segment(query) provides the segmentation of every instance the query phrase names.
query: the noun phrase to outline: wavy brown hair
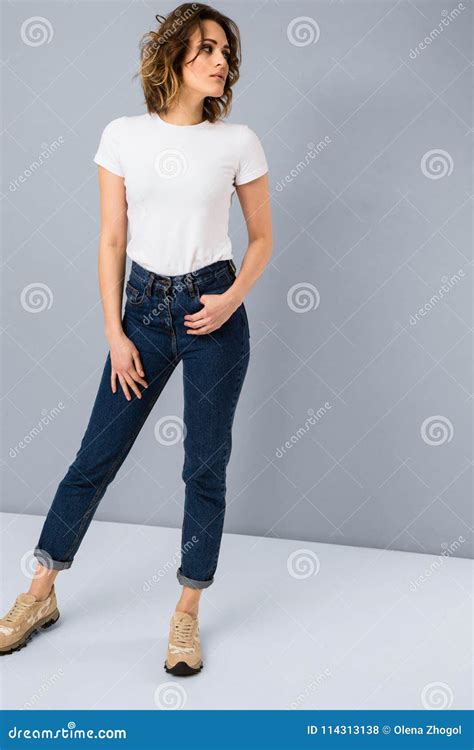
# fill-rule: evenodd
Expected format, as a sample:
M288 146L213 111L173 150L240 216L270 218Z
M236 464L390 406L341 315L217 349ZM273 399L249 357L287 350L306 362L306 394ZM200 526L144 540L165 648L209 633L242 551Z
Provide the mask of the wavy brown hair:
M159 22L158 28L145 33L140 41L140 67L134 78L139 75L145 98L145 102L149 113L164 113L177 99L182 81L181 69L186 55L189 51L189 38L197 27L203 36L203 20L213 20L224 29L230 49L228 63L229 69L223 92L220 97L205 97L203 105L203 117L211 122L229 114L232 101L232 88L238 80L240 75L241 54L240 33L234 21L208 5L193 2L182 4L165 16L155 16Z

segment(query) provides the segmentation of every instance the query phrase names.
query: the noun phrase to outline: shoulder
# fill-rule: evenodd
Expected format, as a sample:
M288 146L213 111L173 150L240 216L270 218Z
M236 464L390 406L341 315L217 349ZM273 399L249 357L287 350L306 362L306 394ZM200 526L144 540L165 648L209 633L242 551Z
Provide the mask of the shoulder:
M122 134L125 134L145 123L148 117L147 115L124 115L113 119L105 125L104 130L107 134L118 136Z
M239 141L238 141L241 148L245 149L254 147L260 143L260 139L255 130L245 123L238 124Z
M122 122L127 118L123 116L115 118L114 119L106 123L104 127L104 131L106 130L109 132L116 132L120 129Z
M238 149L246 149L253 146L259 139L257 133L245 123L230 123L223 120L219 120L212 125L218 129L221 133L226 134L233 146Z
M213 125L221 128L227 132L240 138L244 134L248 133L249 131L252 132L248 125L240 123L231 123L224 120L217 120Z

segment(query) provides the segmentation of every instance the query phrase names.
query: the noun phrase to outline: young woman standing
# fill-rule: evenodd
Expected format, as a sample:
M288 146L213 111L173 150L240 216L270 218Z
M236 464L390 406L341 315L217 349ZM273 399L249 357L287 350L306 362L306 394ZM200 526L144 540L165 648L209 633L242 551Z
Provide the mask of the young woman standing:
M230 457L234 414L249 362L249 325L243 299L269 263L272 245L267 162L259 138L247 125L226 123L222 118L230 112L233 87L239 78L240 36L236 23L208 5L187 2L170 13L157 30L146 34L141 46L140 76L148 113L115 118L104 128L94 160L99 166L101 225L99 249L99 279L106 333L110 348L88 425L76 456L58 487L34 553L39 562L28 592L20 594L6 616L0 620L0 653L9 654L25 645L33 633L54 623L59 617L54 582L57 572L70 567L102 497L121 466L164 387L179 362L183 363L184 403L184 467L185 497L180 566L176 574L182 591L171 618L165 669L176 675L196 674L202 668L198 616L201 591L212 584L217 566L225 512L226 468ZM229 211L234 191L238 196L247 226L249 243L240 271L237 276L228 231ZM132 261L122 317L122 297L127 253Z

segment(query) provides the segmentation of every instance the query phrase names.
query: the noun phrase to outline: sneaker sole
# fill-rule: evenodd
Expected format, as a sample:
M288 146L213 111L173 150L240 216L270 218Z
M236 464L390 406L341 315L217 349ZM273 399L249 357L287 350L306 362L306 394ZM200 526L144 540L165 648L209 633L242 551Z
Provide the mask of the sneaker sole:
M199 667L192 667L183 661L178 662L176 665L170 668L165 660L164 667L166 672L172 674L176 676L188 676L196 674L200 672L203 667L203 663L201 663Z
M46 629L55 623L59 618L60 614L57 608L54 613L39 621L17 642L3 649L0 649L0 656L7 655L19 650L27 645L27 644L34 634L38 632L42 629Z

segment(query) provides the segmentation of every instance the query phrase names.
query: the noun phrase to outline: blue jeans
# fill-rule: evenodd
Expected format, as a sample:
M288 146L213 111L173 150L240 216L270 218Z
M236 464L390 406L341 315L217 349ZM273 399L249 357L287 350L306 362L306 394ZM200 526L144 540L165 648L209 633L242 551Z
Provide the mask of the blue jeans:
M226 468L230 457L234 414L248 366L250 333L246 311L243 302L222 326L209 334L188 334L183 317L203 309L198 297L203 294L219 294L227 290L235 281L235 266L232 260L221 260L185 275L162 276L147 270L133 260L126 288L126 302L122 323L124 331L138 349L149 388L138 385L142 396L141 400L130 389L131 401L127 400L118 380L116 394L111 390L111 360L108 354L89 422L76 457L59 485L43 526L34 554L44 566L57 570L69 568L100 502L130 450L155 403L178 363L183 361L184 409L184 462L182 477L185 483L185 496L181 543L181 564L177 571L178 582L193 588L206 588L212 583L217 564L225 515Z

